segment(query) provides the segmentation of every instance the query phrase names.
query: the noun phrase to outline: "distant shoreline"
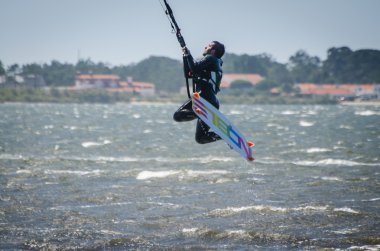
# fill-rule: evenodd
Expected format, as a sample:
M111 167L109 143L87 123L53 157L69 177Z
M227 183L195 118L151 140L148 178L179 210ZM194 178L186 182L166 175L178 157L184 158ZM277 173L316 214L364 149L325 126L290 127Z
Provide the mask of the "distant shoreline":
M337 104L348 106L380 106L380 100L371 100L369 101L344 101Z

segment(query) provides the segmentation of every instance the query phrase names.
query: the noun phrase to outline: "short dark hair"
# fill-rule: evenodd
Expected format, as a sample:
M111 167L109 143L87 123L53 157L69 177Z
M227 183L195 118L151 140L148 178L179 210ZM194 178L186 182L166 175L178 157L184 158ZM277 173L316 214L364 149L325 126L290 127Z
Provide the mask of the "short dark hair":
M225 46L221 43L217 41L211 41L214 43L215 55L216 57L221 58L222 58L223 54L224 56L225 50Z

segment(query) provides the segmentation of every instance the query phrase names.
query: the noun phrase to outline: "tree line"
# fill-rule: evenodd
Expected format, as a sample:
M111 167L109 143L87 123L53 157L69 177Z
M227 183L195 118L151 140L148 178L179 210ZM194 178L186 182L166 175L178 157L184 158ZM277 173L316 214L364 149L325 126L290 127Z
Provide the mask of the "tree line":
M250 55L246 54L240 55L228 53L223 58L224 63L223 68L225 73L257 73L266 78L257 85L256 90L267 91L274 87L280 88L285 92L292 91L293 85L301 82L324 83L380 83L380 50L363 49L354 51L347 47L333 48L328 49L326 60L322 61L319 57L309 55L306 51L300 50L290 57L287 63L276 62L269 54ZM74 83L76 74L117 74L123 79L130 77L137 81L151 82L155 84L158 91L167 92L177 92L184 84L182 65L181 61L159 56L152 56L135 64L113 66L101 62L95 63L91 59L79 60L76 64L64 63L54 60L49 63L40 64L34 63L22 65L14 64L6 67L0 60L0 76L6 75L8 83L14 81L15 76L33 74L42 76L49 87L68 86Z

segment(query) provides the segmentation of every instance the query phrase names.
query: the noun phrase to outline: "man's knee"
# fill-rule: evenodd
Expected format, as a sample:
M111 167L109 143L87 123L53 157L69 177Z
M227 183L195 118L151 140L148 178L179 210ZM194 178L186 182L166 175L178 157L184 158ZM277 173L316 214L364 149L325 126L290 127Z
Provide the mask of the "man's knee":
M174 121L179 122L183 121L182 120L182 117L180 113L176 112L173 114L173 117Z
M197 118L197 117L193 111L187 110L180 110L182 111L178 111L173 114L173 119L177 122L185 122L195 120L193 119Z

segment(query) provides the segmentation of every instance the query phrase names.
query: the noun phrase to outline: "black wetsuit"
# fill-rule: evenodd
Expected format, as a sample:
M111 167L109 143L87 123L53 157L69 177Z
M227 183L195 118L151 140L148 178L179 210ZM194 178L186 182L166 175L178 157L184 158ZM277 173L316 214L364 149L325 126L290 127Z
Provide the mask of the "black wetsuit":
M189 68L193 74L193 79L196 91L200 93L200 95L218 109L219 109L219 102L216 96L219 90L219 87L223 72L221 67L223 63L221 59L211 55L207 55L199 61L194 61L193 57L190 54L185 57L184 63L187 63ZM195 138L196 142L203 144L213 142L222 139L216 133L208 131L210 130L208 125L198 118L196 129ZM197 116L192 109L192 102L190 98L174 113L173 117L175 121L180 122L189 121L194 120Z

